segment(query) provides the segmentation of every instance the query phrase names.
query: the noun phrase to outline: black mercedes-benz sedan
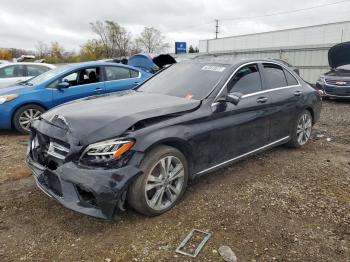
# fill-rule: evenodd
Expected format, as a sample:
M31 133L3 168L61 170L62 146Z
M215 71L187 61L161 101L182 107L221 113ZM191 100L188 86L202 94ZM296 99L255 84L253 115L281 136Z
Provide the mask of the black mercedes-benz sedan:
M323 75L317 80L316 87L319 89L323 90L325 98L343 98L350 99L350 42L345 42L334 46L329 50L328 55L329 66L331 67L331 70Z
M47 112L32 123L31 140L28 150L27 163L33 173L39 188L68 208L94 217L111 219L116 211L121 210L127 205L148 216L159 215L169 210L180 200L186 189L188 181L252 155L284 143L296 148L304 145L308 142L313 124L320 118L321 98L318 92L307 84L294 72L282 64L272 60L249 60L226 63L222 61L211 62L191 60L175 64L154 76L133 90L115 94L85 99L60 106Z

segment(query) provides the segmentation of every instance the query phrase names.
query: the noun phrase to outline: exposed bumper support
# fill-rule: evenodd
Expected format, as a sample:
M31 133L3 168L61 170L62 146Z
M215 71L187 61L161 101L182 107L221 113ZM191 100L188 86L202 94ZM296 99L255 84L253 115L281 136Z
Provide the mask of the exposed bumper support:
M132 179L142 173L139 169L133 166L127 166L117 169L99 169L97 168L91 169L87 167L82 167L72 162L69 162L60 166L55 170L51 170L35 162L29 155L26 160L28 166L31 170L38 186L42 191L59 202L64 206L75 211L91 216L104 219L112 219L115 211L117 208L118 201L122 196L123 191L127 188Z

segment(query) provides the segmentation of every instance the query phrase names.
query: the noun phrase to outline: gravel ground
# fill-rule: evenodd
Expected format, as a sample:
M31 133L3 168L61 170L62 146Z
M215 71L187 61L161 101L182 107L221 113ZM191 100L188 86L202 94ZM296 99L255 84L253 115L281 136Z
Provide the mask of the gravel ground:
M296 150L280 147L250 158L246 160L203 177L191 183L183 200L176 208L161 216L147 219L131 210L116 216L113 221L103 221L81 215L66 209L38 190L23 163L26 148L18 142L26 139L11 132L0 133L1 165L0 180L0 260L5 261L214 261L222 261L218 253L219 246L224 245L230 246L240 261L350 261L350 102L325 101L321 120L314 128L312 140L302 149ZM176 247L193 227L213 233L205 247L195 260L175 253Z

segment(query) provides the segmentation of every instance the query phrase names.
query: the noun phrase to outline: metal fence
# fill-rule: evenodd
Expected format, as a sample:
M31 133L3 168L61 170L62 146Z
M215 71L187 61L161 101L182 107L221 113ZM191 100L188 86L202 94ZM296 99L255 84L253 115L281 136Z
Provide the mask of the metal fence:
M300 69L300 73L303 78L308 81L314 83L321 74L329 70L328 61L328 49L335 44L346 41L350 41L350 21L296 28L267 32L252 34L235 36L204 40L199 41L199 49L202 54L209 53L213 53L228 57L232 59L249 58L275 58L282 59Z

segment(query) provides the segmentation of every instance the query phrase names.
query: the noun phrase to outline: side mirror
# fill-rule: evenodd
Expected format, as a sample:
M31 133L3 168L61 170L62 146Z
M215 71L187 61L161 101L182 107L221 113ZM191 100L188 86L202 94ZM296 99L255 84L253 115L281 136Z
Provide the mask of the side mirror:
M235 92L236 93L229 93L226 97L226 101L231 103L235 105L237 105L240 101L243 95L241 94L243 93L239 93Z
M240 93L234 92L236 93L230 93L226 95L225 101L231 103L235 105L239 105L238 104L240 101L243 95L244 94Z
M70 84L67 82L63 81L63 82L58 83L57 88L58 89L60 90L63 89L69 88Z

